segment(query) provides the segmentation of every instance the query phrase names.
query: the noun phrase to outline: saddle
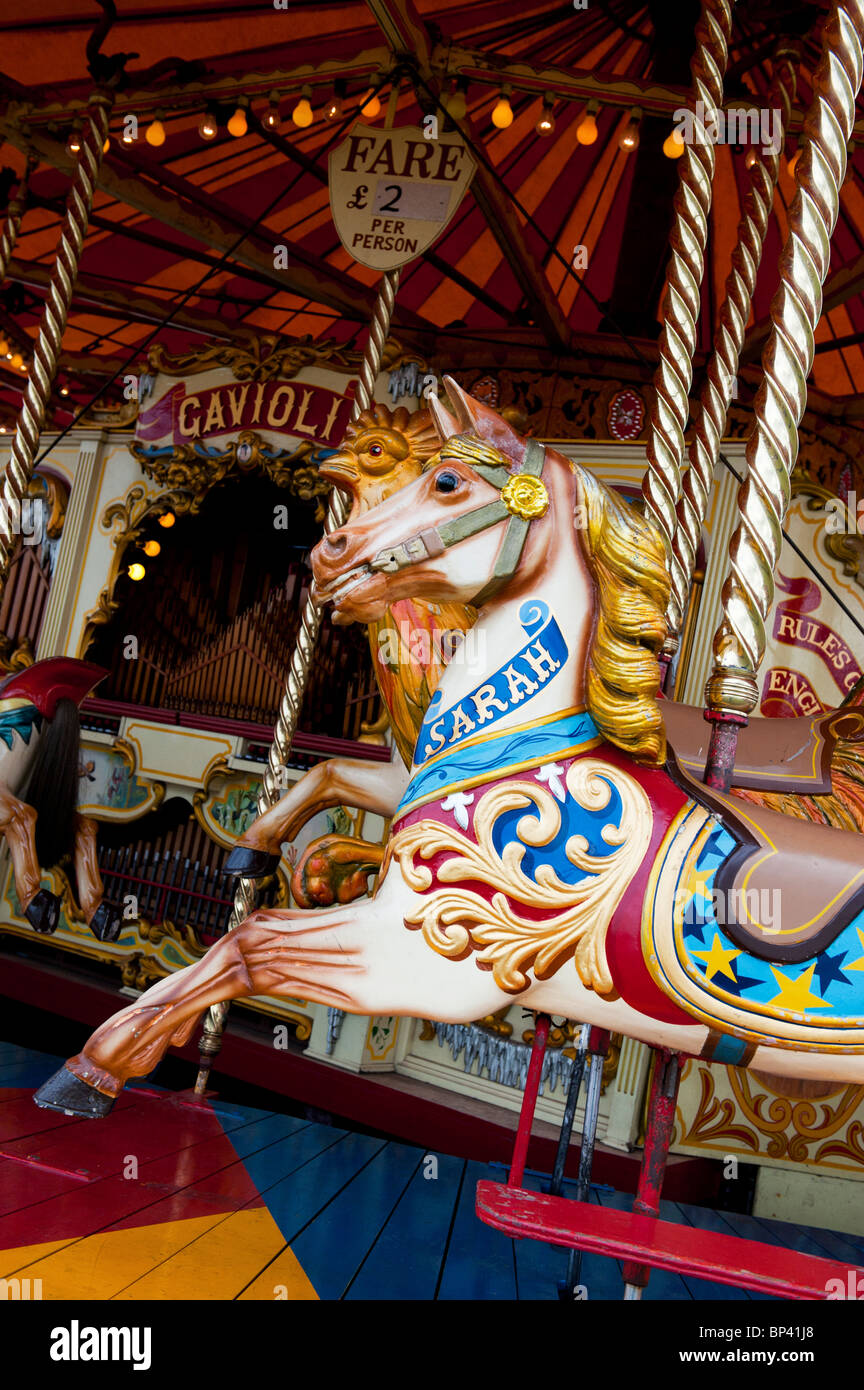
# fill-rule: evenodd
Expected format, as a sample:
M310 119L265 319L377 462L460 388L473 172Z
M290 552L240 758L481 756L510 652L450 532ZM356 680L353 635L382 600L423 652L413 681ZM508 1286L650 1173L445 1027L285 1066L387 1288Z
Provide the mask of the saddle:
M787 718L754 717L740 730L732 785L745 789L814 795L832 793L831 768L834 751L838 742L860 744L864 755L864 708L848 705L816 715ZM704 717L702 708L664 701L662 706L668 742L680 767L697 778L703 775L708 749L710 726Z
M714 882L725 916L725 933L741 948L767 961L795 963L810 959L831 944L840 933L864 911L864 845L860 834L800 820L709 788L670 758L668 770L681 787L736 839L737 846L718 869ZM791 724L797 720L762 720L765 724Z

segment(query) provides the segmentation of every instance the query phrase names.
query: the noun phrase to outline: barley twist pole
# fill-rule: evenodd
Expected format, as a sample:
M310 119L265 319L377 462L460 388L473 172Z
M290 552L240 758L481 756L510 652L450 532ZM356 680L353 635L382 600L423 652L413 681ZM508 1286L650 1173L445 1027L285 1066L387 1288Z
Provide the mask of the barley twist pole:
M814 98L806 119L804 151L797 167L798 189L790 212L788 237L780 258L780 283L771 305L772 329L762 357L764 379L756 398L754 423L746 447L747 477L739 492L739 523L730 544L730 567L722 593L723 615L713 641L714 666L705 690L712 729L705 778L709 785L727 790L731 782L739 726L746 722L758 699L757 676L766 645L765 622L774 599L774 573L782 545L782 527L790 496L790 478L798 455L798 426L806 405L808 376L814 358L815 332L822 310L822 288L829 266L831 237L838 214L857 97L864 71L864 0L836 2L824 30L822 57L814 81Z
M684 432L689 412L689 395L697 331L715 156L713 143L707 136L704 122L711 122L721 105L731 23L731 0L703 0L696 32L696 47L691 65L694 104L692 140L686 141L680 164L679 184L675 197L670 259L659 343L659 361L654 380L654 401L651 409L647 447L648 465L643 483L643 493L648 511L663 535L669 559L672 583L669 611L670 627L674 633L680 628L687 586L683 570L672 548L685 447Z
M30 177L37 162L32 156L27 159L25 171L19 183L14 197L10 200L5 221L0 236L0 284L4 281L15 246L20 226L26 206Z
M297 727L320 626L322 610L314 581L309 590L301 612L298 636L292 654L257 806L258 814L262 814L277 802L283 781L282 771L286 764ZM352 424L370 407L390 325L401 272L398 268L384 274L373 313L369 335L359 372L360 381L354 400L350 420ZM204 1093L213 1060L220 1050L228 1002L219 1002L208 1009L200 1042L201 1064L194 1091L200 1095ZM228 930L232 930L254 910L257 904L258 890L255 879L242 878L238 881ZM324 525L325 535L344 524L349 508L349 497L335 487L330 494Z
M673 538L673 552L685 582L685 597L690 586L710 492L735 381L779 171L784 132L787 128L795 91L795 49L787 46L777 51L768 107L780 112L781 128L776 146L755 161L732 256L732 262L699 405L689 452L689 466L682 480L682 494L677 506L677 523ZM669 620L680 622L684 613L677 605Z
M100 90L94 94L84 123L73 181L68 197L59 246L43 311L29 377L19 413L9 460L4 472L0 497L0 597L6 582L19 528L20 506L31 479L41 431L43 426L60 355L63 337L105 142L114 98L112 91Z

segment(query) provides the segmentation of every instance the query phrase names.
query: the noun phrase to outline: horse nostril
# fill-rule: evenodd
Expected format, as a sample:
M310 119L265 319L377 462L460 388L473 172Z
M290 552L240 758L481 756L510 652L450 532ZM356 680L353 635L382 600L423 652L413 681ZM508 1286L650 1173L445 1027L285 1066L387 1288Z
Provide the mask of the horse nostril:
M326 541L327 549L334 555L340 555L345 551L347 544L347 538L342 534L337 532L327 537Z

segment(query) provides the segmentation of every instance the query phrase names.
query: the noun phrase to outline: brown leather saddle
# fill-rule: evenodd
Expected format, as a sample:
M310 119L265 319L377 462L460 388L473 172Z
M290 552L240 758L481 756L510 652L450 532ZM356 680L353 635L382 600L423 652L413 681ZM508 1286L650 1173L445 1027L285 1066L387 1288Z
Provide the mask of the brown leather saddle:
M801 962L824 950L852 920L864 911L864 836L798 819L709 788L671 758L667 769L679 785L737 840L737 846L718 869L714 880L715 906L723 913L723 929L736 945L764 959L780 962ZM784 724L799 722L779 719L761 722Z
M864 753L864 707L845 705L819 715L788 718L751 717L750 722L740 730L733 779L733 786L749 789L814 795L832 792L831 766L834 750L839 740L849 743L860 743ZM699 779L703 776L711 728L705 719L702 708L663 701L662 706L668 741L681 768Z

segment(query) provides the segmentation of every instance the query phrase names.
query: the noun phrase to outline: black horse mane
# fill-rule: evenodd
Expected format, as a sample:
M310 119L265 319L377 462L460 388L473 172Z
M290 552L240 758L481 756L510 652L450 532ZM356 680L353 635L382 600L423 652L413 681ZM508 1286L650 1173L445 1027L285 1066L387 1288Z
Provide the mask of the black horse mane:
M78 792L80 727L78 706L72 699L64 698L58 701L54 718L44 722L39 738L34 762L22 797L37 813L35 836L37 858L42 868L50 868L73 850Z

